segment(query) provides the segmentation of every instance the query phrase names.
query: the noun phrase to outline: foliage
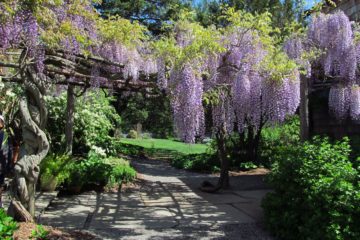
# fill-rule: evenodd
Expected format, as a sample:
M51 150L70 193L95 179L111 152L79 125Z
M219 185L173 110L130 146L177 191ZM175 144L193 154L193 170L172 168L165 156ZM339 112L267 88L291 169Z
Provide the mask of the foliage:
M3 82L1 76L0 77L0 104L1 114L4 116L8 116L5 120L7 125L16 111L17 109L18 96L20 95L20 91L16 85ZM0 75L2 72L0 67L0 69Z
M47 240L47 237L49 233L49 231L48 231L41 225L37 225L36 230L32 230L31 237L31 239L40 240Z
M111 133L119 126L121 121L119 116L111 104L112 99L105 96L105 94L101 92L92 92L81 98L76 100L74 122L74 146L73 148L75 153L86 153L92 145L103 146ZM64 128L66 120L66 94L62 94L57 97L48 97L47 102L49 111L48 130L51 140L51 147L53 152L63 152L66 146L65 141Z
M127 164L117 164L112 170L109 180L107 185L110 186L120 185L121 183L125 183L130 182L134 180L136 176L136 171L131 167Z
M111 166L107 164L103 161L103 156L97 153L93 150L92 150L88 153L88 157L77 164L76 170L80 173L80 176L82 176L84 183L89 184L98 184L104 186L105 186L111 173Z
M112 142L108 144L111 146L109 150L110 150L109 152L113 155L117 154L121 154L119 153L129 156L136 156L140 157L144 156L144 148L140 146L129 144L125 144L119 141L112 141ZM131 139L127 139L125 140L129 140Z
M133 180L136 176L136 171L131 167L127 161L114 157L106 157L105 152L101 148L93 147L93 149L88 153L88 157L79 161L75 161L71 163L70 168L71 170L70 177L68 180L68 186L79 186L79 187L96 185L97 186L103 187L107 185L112 186L118 185L123 182L128 182Z
M242 164L241 162L239 168L242 170L248 170L255 169L259 166L256 165L252 162L243 162Z
M294 116L287 119L283 124L279 124L272 126L268 126L262 130L261 136L260 149L260 161L264 166L270 167L273 162L279 161L283 158L282 153L286 153L286 149L290 147L295 145L300 144L300 121L299 116Z
M41 183L48 183L48 181L52 179L56 179L57 185L59 185L63 183L70 177L70 171L71 171L69 167L70 162L74 160L69 156L64 154L64 155L49 154L41 161L40 166L40 179Z
M97 6L104 12L104 15L119 15L123 17L132 21L137 21L141 23L146 26L152 34L157 35L166 32L166 22L178 19L179 12L184 9L190 9L190 1L168 0L156 0L152 1L142 0L124 0L120 1L112 0L103 0L101 5Z
M137 139L139 137L137 131L135 130L130 130L127 136L129 138L133 139Z
M359 169L355 169L349 159L350 148L348 138L333 144L327 139L314 138L313 141L288 147L282 154L282 159L279 159L273 166L269 179L274 191L266 196L263 202L265 213L266 221L271 231L280 239L359 239L360 235L359 229L360 203Z
M203 25L208 26L213 24L217 26L222 26L226 25L226 22L222 21L221 18L222 9L225 8L232 7L237 10L242 10L253 14L258 13L263 13L267 11L271 13L272 17L272 26L277 27L284 29L283 34L288 34L286 29L291 23L296 21L302 23L304 22L303 14L304 12L304 1L300 0L287 0L283 1L277 0L276 1L270 0L255 0L251 1L243 0L227 0L215 1L209 0L211 1L201 1L196 8L197 16L197 20L203 24Z
M202 153L204 154L197 154L179 155L173 158L171 162L172 166L176 167L177 168L195 171L202 172L218 172L220 169L220 164L215 154L208 154Z
M10 217L6 214L4 209L1 208L0 211L0 238L5 240L9 240L13 239L12 237L15 231L18 227L17 223Z
M150 132L156 137L161 138L165 138L173 135L173 131L172 116L169 99L165 94L156 89L152 92L154 92L155 96L147 97L144 94L136 93L125 95L127 94L122 94L117 97L116 109L122 118L122 122L121 127L123 132L126 132L133 128L135 124L141 123L144 131Z

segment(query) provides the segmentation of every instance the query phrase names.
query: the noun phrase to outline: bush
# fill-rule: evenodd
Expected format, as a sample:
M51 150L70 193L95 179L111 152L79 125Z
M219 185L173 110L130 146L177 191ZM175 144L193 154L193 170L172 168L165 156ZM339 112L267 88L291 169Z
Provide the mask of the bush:
M138 134L137 131L133 130L130 130L128 136L127 134L127 138L136 139L138 138Z
M61 184L65 181L70 177L70 170L68 165L72 161L71 157L67 155L62 155L50 154L44 159L43 159L40 165L40 177L41 189L44 190L49 190L51 191L55 189L55 187ZM55 184L55 186L50 186L51 184Z
M133 168L128 165L116 165L112 170L108 183L108 185L113 187L114 186L122 184L120 183L125 183L130 182L134 180L136 176L136 172Z
M102 147L106 147L106 143L112 134L120 124L121 120L115 109L111 104L112 99L106 96L102 92L94 93L89 92L86 96L76 99L74 122L74 135L73 152L79 154L86 154L90 149L94 145ZM53 152L60 153L65 151L65 134L64 127L66 123L66 95L65 93L57 97L47 97L47 106L49 113L48 125L47 129L50 136L51 148Z
M246 171L258 168L259 167L252 162L244 162L242 163L241 163L239 167L240 169L241 170Z
M93 184L97 185L104 186L107 184L111 171L111 166L103 162L103 156L97 153L93 150L91 150L88 155L88 158L83 160L76 164L75 170L76 170L75 176L77 175L82 179L79 181L85 184Z
M109 146L109 153L114 156L115 155L121 153L125 155L132 156L143 156L145 151L143 147L130 144L126 144L119 141L111 141L108 146Z
M12 240L13 238L12 236L17 229L18 227L17 223L10 217L5 213L4 209L0 208L0 239L5 240Z
M102 187L108 185L113 186L120 183L125 182L129 182L133 180L136 176L136 171L131 167L127 161L119 158L113 157L106 157L106 156L101 148L93 147L89 153L87 158L80 161L74 162L71 165L71 169L72 169L68 183L68 186L79 186L77 187L96 185Z
M326 240L341 239L347 240L356 239L360 239L360 203L359 170L354 168L349 159L350 147L347 139L332 144L326 139L315 138L312 143L308 143L287 148L282 154L283 158L275 163L271 172L269 179L274 191L266 196L263 201L263 205L266 221L271 231L280 239L322 239Z
M293 116L285 121L283 124L267 127L262 130L260 144L260 161L264 166L270 167L272 163L282 158L282 154L289 146L296 145L300 143L300 120L298 116Z
M173 166L177 168L203 172L215 172L219 171L220 167L220 164L218 160L214 154L190 154L188 155L179 155L175 157L174 158L171 163L172 165Z

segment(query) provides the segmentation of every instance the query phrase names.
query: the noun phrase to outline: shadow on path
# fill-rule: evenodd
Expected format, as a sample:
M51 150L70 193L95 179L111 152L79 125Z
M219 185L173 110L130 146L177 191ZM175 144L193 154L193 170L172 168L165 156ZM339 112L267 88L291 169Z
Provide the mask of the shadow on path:
M120 193L86 193L81 195L56 199L51 206L41 217L41 223L58 227L84 229L95 233L102 239L247 239L252 240L271 239L267 233L261 228L262 218L262 211L260 207L261 199L269 190L263 181L263 176L240 176L231 178L232 188L217 194L202 193L198 188L204 179L216 181L217 177L213 175L195 173L172 168L169 164L163 161L149 160L133 160L132 164L138 172L140 177L137 188L129 189Z

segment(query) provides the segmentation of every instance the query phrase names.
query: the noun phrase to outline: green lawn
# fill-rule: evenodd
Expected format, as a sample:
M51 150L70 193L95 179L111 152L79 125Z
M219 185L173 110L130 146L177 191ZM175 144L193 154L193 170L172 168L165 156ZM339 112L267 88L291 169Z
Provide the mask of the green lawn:
M134 145L143 147L147 149L160 149L164 150L175 151L185 154L194 154L205 153L208 147L207 145L203 144L188 144L172 140L164 139L120 139L122 143Z

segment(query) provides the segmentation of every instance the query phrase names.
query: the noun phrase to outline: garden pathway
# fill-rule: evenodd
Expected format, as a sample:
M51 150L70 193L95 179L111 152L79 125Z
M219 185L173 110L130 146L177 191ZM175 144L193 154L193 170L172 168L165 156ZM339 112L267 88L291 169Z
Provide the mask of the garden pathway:
M99 193L91 192L69 197L61 197L54 200L46 211L41 215L40 223L57 227L82 229L96 234L101 239L240 239L258 240L265 239L271 239L261 227L262 223L262 211L260 205L261 199L269 191L263 180L263 176L240 176L231 178L232 189L215 194L202 193L198 188L204 179L216 181L216 176L189 172L172 168L165 161L149 160L133 160L132 164L138 171L140 180L137 187L128 189L119 193Z

